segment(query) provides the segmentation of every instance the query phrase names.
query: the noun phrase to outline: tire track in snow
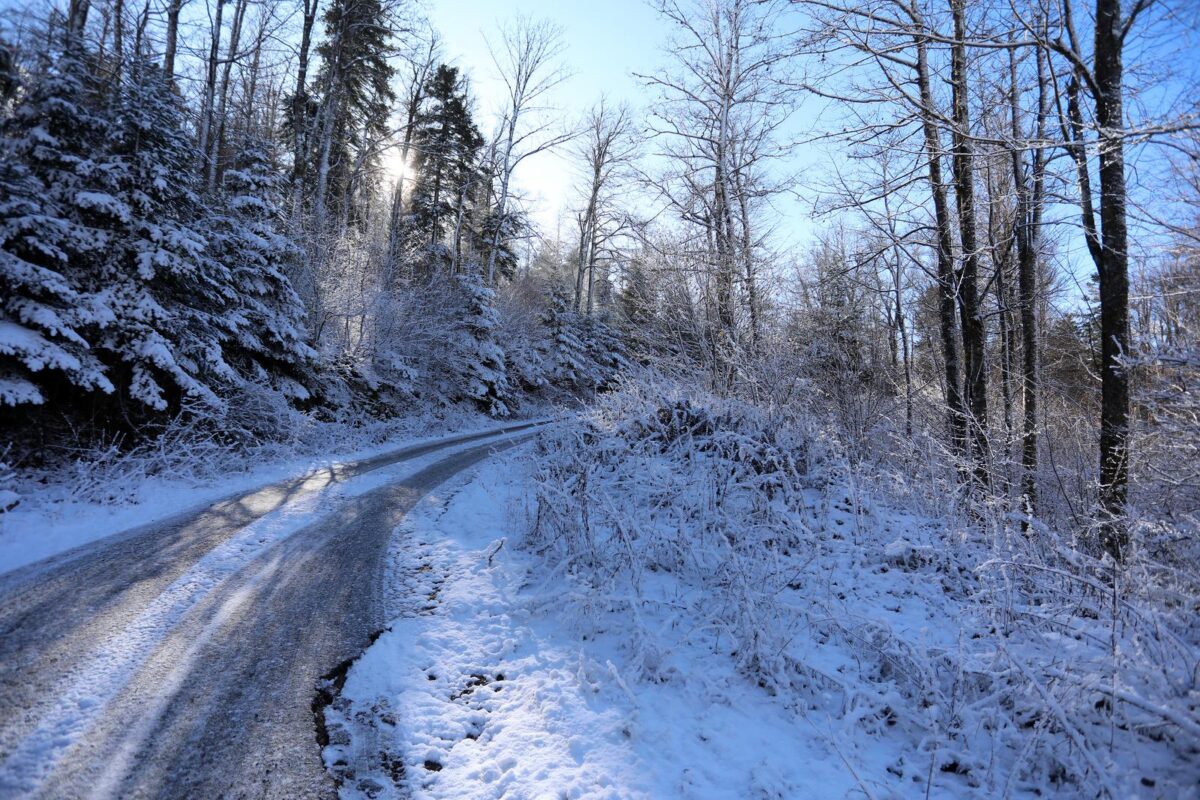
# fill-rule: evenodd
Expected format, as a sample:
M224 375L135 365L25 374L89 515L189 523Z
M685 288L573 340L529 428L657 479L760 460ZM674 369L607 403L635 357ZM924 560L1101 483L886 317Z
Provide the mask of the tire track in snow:
M64 753L85 734L115 696L121 691L165 636L208 595L262 554L310 524L318 511L329 514L328 505L365 494L398 477L391 471L362 478L362 474L394 463L396 453L314 474L287 484L270 486L249 496L267 505L257 519L214 547L155 597L129 623L65 671L56 699L39 704L37 725L6 754L0 768L0 789L22 794L35 793ZM188 651L190 658L184 658L160 686L159 697L168 699L189 673L186 667L224 622L241 611L247 595L230 597ZM403 453L442 451L451 446L530 427L526 425L406 449ZM119 779L119 767L138 746L128 746L119 751L127 755L110 763L109 780L91 787L99 792ZM279 490L295 495L276 507ZM155 717L149 713L137 727L141 728ZM28 713L17 722L28 720Z

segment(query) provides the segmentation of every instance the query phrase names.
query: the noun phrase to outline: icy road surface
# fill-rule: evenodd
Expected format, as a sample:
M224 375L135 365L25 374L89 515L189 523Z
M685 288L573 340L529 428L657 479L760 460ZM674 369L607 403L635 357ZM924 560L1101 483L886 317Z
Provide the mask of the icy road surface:
M383 561L393 529L423 495L458 472L528 437L529 423L422 445L317 472L141 529L113 537L0 576L0 797L93 798L316 798L336 796L334 784L322 766L313 707L318 681L341 663L358 655L384 623L382 599Z

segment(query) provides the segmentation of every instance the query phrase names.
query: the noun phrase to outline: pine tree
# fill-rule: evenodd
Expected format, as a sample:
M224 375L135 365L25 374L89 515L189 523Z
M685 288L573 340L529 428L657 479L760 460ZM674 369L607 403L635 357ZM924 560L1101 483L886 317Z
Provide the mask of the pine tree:
M595 374L591 387L600 391L610 385L617 376L631 366L627 356L627 349L620 333L605 313L600 315L585 315L581 318L582 336L586 346L589 360L594 366Z
M428 271L443 268L455 257L452 249L458 242L447 242L447 238L460 218L469 215L469 209L464 208L472 199L478 157L483 141L470 113L466 87L456 68L442 64L430 78L424 90L425 100L415 120L413 136L417 182L411 197L408 224L410 246Z
M475 274L459 275L456 280L461 299L461 308L450 342L450 363L452 392L462 399L473 401L480 409L493 416L508 416L514 401L507 376L505 351L496 340L497 317L494 305L494 292Z
M221 212L212 215L208 223L213 257L229 268L238 303L230 312L231 324L230 337L222 345L240 374L257 381L273 383L298 399L308 399L309 391L303 384L303 371L312 365L317 355L308 344L304 324L304 308L287 275L304 253L275 227L285 179L273 161L268 143L249 137L240 146L237 159L224 174Z
M378 152L377 144L387 137L389 116L395 97L390 84L395 70L387 61L393 50L393 23L390 10L379 0L333 0L324 16L327 39L316 49L324 62L316 80L318 94L321 98L316 124L318 135L313 139L315 168L307 172L316 178L313 205L319 219L324 221L332 210L349 210L354 178Z
M550 294L542 321L548 334L546 359L553 382L562 389L569 390L585 388L593 384L594 376L589 363L590 359L587 346L580 337L580 322L578 314L570 310L570 302L565 292L558 286Z
M518 257L514 244L527 228L528 224L524 214L510 207L502 216L495 208L488 208L479 226L478 238L481 263L489 262L494 243L495 257L492 261L497 275L511 281L516 275Z
M182 106L159 67L144 60L131 66L115 106L106 151L92 170L103 179L95 190L75 195L76 212L105 230L106 250L89 265L84 285L110 307L114 322L104 327L94 343L124 374L129 397L160 412L187 395L214 407L221 406L215 387L238 380L236 373L224 358L222 343L233 335L232 322L225 313L237 298L230 270L210 257L206 240L197 226L204 208L193 186L194 148L182 127Z
M77 289L81 261L103 249L104 236L72 216L71 207L77 194L88 188L91 165L86 156L107 135L106 121L95 111L96 89L82 60L65 56L33 78L27 95L0 129L0 405L41 404L49 401L53 389L112 392L114 387L85 338L86 330L108 324L110 317L91 295Z

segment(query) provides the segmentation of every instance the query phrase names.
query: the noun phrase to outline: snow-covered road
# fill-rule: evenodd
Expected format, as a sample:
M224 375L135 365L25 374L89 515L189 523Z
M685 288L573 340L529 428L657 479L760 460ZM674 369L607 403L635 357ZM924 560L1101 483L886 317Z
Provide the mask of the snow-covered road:
M111 537L0 577L0 797L327 797L335 788L322 767L314 717L315 688L321 677L360 652L383 624L382 573L390 534L404 515L425 493L459 471L527 437L530 423L420 445L299 477L135 531Z

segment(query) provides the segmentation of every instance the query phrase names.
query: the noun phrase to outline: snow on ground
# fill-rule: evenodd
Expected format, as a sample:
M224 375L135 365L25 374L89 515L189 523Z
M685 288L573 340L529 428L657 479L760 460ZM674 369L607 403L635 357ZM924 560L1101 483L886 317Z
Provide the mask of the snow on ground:
M198 510L224 498L236 496L270 483L304 475L318 476L339 465L400 449L508 424L478 414L448 422L432 415L387 424L387 441L379 442L381 431L364 428L343 439L333 453L307 453L244 463L238 471L184 476L174 472L147 475L136 460L107 471L98 486L88 473L92 466L81 462L77 467L80 481L74 481L71 475L61 474L49 486L28 488L19 495L11 490L0 491L0 574L118 533L150 524L190 510ZM9 512L2 509L19 500ZM88 485L82 492L79 484L86 480Z
M560 427L535 446L497 457L429 497L411 514L393 538L389 581L391 625L351 668L325 717L331 737L324 756L347 798L852 798L1135 797L1159 800L1200 797L1200 768L1187 696L1154 670L1174 670L1158 640L1128 636L1117 690L1101 614L1074 610L1086 600L1047 591L1029 600L1015 572L995 577L998 549L971 526L906 509L882 487L825 466L799 476L784 517L727 490L717 494L704 475L719 475L719 445L770 477L763 464L781 463L779 454L733 434L678 448L655 439L660 413L624 440ZM547 469L545 464L573 463L572 436L593 459L573 468ZM1108 715L1106 698L1115 690L1128 704ZM1046 619L1035 627L1009 623L1036 614Z
M485 798L768 798L865 796L854 773L864 759L881 772L896 756L871 743L840 740L826 718L811 715L760 688L735 670L732 659L713 653L703 635L690 641L669 635L673 673L659 682L637 681L621 618L602 630L570 616L560 599L573 589L562 575L544 576L540 559L514 548L512 538L522 527L523 456L516 453L490 460L473 475L429 496L399 529L393 543L390 609L395 621L351 668L339 700L326 713L331 736L325 762L342 780L342 797Z

